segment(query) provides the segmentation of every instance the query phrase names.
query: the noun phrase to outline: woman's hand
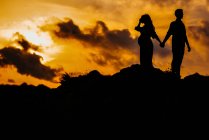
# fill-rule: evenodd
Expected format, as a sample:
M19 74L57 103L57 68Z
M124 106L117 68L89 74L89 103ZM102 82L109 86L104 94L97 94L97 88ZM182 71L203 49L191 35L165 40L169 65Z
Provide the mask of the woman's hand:
M140 26L141 22L139 22L138 26L135 27L136 32L137 31L140 31Z
M139 26L136 26L135 29L137 32L139 30Z
M136 32L137 31L140 31L141 25L142 24L141 19L139 19L139 23L138 26L135 27Z

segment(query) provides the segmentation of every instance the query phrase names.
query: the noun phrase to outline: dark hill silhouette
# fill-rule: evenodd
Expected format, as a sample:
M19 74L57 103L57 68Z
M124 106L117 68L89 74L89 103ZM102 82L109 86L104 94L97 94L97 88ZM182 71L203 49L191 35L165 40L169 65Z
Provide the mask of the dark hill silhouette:
M139 121L152 122L173 121L171 122L188 121L194 119L199 119L203 120L208 116L205 111L208 107L208 83L209 77L196 74L186 77L183 79L178 79L169 72L164 72L159 69L144 69L139 65L132 65L131 67L125 68L119 72L111 76L104 76L97 71L93 71L86 75L82 75L77 77L70 77L67 73L62 76L59 87L55 89L51 89L43 85L35 86L24 84L18 86L0 85L0 110L5 114L16 117L11 119L17 118L17 114L23 119L29 119L28 114L35 115L40 119L43 119L44 114L51 117L58 116L63 119L68 119L72 121L87 121L91 120L106 121L121 121L134 122Z

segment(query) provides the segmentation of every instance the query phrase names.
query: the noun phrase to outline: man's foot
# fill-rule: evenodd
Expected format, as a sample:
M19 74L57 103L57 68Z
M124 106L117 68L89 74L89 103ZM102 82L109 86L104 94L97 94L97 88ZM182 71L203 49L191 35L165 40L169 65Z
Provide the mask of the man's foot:
M181 79L181 75L180 74L176 72L172 72L172 73L174 77L174 78L179 79Z

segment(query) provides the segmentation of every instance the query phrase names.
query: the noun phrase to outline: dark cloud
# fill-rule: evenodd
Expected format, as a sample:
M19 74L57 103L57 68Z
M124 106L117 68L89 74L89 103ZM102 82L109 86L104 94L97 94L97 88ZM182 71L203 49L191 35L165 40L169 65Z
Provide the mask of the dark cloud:
M117 30L110 30L107 26L103 21L97 21L95 26L91 28L89 28L86 32L81 30L78 25L77 25L72 21L74 20L69 19L68 21L57 23L56 25L59 29L60 30L52 29L51 32L57 37L63 39L75 39L85 44L89 44L89 47L99 47L103 49L116 50L120 49L124 49L134 53L138 53L138 51L136 51L139 46L138 45L138 37L132 37L130 31L127 29ZM166 56L166 53L164 52L161 54L158 50L159 55ZM41 28L45 31L49 31L50 30L45 30L45 28ZM155 43L155 47L160 45Z
M51 81L56 77L59 70L50 68L50 67L43 65L41 62L42 57L38 55L34 54L31 54L28 52L23 51L19 49L11 47L7 47L0 50L0 57L1 55L0 62L0 67L10 66L9 65L16 67L14 68L17 68L18 73L25 75L29 75L37 78Z
M93 61L102 66L104 66L108 64L116 65L116 67L119 67L129 62L131 65L131 61L126 62L120 58L119 54L120 50L126 50L133 54L134 56L139 55L139 47L137 41L138 37L132 37L130 32L128 29L116 30L118 29L112 30L111 31L103 21L97 21L95 26L87 29L85 30L81 30L79 26L74 23L73 20L69 19L69 20L60 22L55 24L56 28L50 29L46 27L54 27L50 25L46 25L42 27L41 27L43 31L47 31L52 33L53 36L55 36L60 39L74 39L79 41L84 44L84 46L92 47L95 48L95 47L99 48L99 52L92 54L91 54ZM156 51L160 56L165 57L168 52L169 51Z
M18 44L20 46L21 46L24 51L27 51L31 49L36 51L40 51L40 47L33 44L26 40L26 38L18 32L14 34L13 37L14 39L15 37L15 41L14 42Z
M101 66L110 66L110 65L114 67L116 69L120 69L124 67L125 66L127 66L134 63L137 63L137 60L133 58L127 59L123 57L120 56L122 55L115 52L107 51L103 50L101 51L96 53L92 53L90 54L91 58L90 62L91 61L92 61L97 64Z
M106 48L111 47L112 47L112 49L116 48L133 49L137 46L137 38L133 38L130 33L127 29L121 30L109 30L105 23L101 21L98 21L94 27L89 29L86 32L86 33L80 29L78 25L74 24L74 23L70 18L68 21L64 21L57 24L57 26L59 29L58 31L54 30L54 32L52 29L52 31L58 38L69 39L71 38L74 39L81 41L81 42L90 44L92 46L98 46Z
M16 83L15 80L11 79L8 79L8 83Z
M0 67L13 66L16 68L17 68L17 72L24 75L29 75L39 79L45 79L43 80L53 81L53 80L57 75L60 71L60 69L53 69L49 67L42 64L41 61L43 58L40 56L34 53L30 53L29 51L30 49L35 50L40 50L40 46L36 46L26 40L21 34L17 33L13 36L15 37L15 41L11 43L15 43L19 45L22 49L16 48L12 46L6 47L2 49L0 49Z
M72 20L67 20L69 21L58 23L57 26L59 27L59 31L54 31L54 33L57 37L62 38L69 38L69 37L81 39L82 38L84 38L82 37L86 35L83 35L80 29L77 25L74 24Z
M96 24L94 27L86 29L85 31L82 31L79 26L74 23L70 18L68 21L57 23L56 26L60 29L58 30L50 30L51 33L60 39L75 39L79 41L85 45L83 46L86 46L94 48L98 48L97 52L90 54L91 58L91 61L93 61L99 65L104 66L108 65L112 65L116 68L120 67L123 65L124 66L126 62L121 60L121 57L118 52L121 49L127 50L133 54L134 55L136 55L137 49L138 49L137 38L133 38L130 33L127 29L121 30L109 30L109 29L105 23L101 21L96 22ZM46 31L44 27L42 29ZM131 64L131 62L128 63Z

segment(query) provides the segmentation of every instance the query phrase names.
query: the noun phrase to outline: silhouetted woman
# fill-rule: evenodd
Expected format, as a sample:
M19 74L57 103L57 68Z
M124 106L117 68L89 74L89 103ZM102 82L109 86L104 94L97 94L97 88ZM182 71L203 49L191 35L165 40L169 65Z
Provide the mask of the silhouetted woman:
M151 17L147 14L144 15L143 14L139 21L139 23L137 27L135 27L135 30L139 31L141 34L139 38L138 39L138 43L140 47L140 62L142 67L147 68L153 68L152 60L153 54L153 44L151 38L155 39L159 41L160 44L161 42L158 36L155 31L155 28L152 22ZM144 25L142 28L141 24L145 24Z

